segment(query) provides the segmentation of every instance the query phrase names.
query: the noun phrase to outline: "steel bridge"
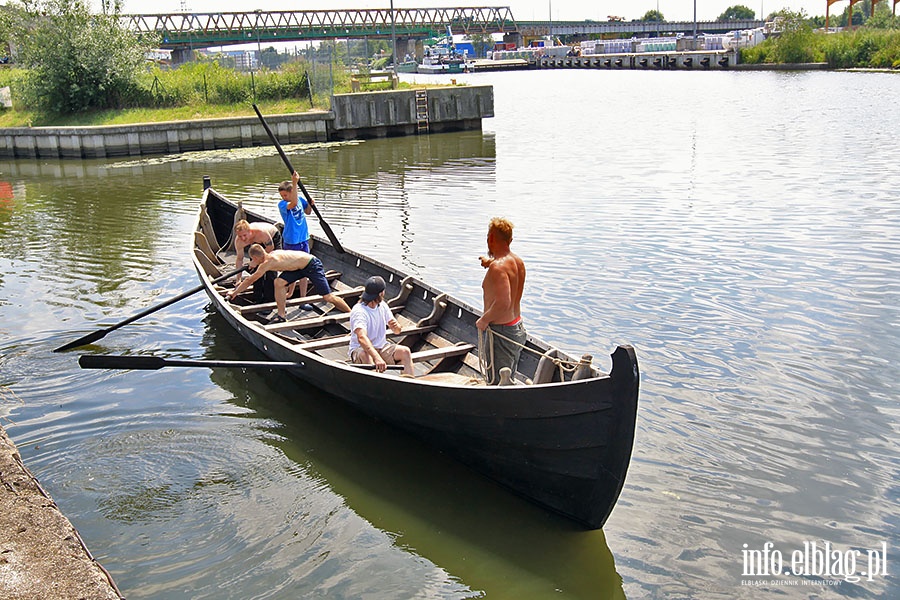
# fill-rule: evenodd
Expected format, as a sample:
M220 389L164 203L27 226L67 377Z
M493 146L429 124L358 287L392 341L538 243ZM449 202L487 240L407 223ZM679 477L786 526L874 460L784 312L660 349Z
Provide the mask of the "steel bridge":
M287 42L305 40L338 39L375 37L390 38L393 30L397 36L424 38L445 35L448 27L455 34L494 33L514 33L518 30L509 7L469 8L393 9L393 20L390 9L286 11L266 11L215 13L183 13L121 16L132 30L142 33L156 32L161 35L163 48L178 49L252 43Z
M724 33L735 30L763 27L766 22L761 20L734 20L730 21L666 22L643 21L617 22L568 21L552 22L547 21L527 22L518 22L518 32L527 38L545 35L564 36L586 36L592 34L624 34L671 35L679 33L693 33L695 26L698 33Z
M756 20L704 22L654 22L550 21L516 22L509 7L472 7L468 8L395 8L392 13L390 9L363 9L292 11L267 11L207 13L135 14L122 16L128 27L139 33L158 33L161 38L160 47L174 50L253 43L293 42L303 40L389 38L394 34L400 38L425 38L445 35L448 28L455 34L517 34L527 38L547 35L634 34L653 34L668 35L693 32L717 33L763 26L765 22Z

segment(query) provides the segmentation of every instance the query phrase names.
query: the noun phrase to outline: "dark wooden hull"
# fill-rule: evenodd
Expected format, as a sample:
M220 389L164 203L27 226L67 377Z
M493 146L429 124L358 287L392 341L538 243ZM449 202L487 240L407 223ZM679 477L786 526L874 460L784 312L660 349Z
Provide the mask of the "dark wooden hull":
M301 344L266 330L260 323L248 319L216 290L195 250L194 265L214 306L240 334L274 361L301 361L305 367L295 370L296 376L354 405L362 411L413 434L535 503L568 517L588 528L601 528L606 521L623 487L632 449L636 420L639 379L638 365L633 348L620 345L612 355L612 371L605 375L592 368L590 377L571 381L571 374L556 374L552 382L509 386L462 385L401 377L362 370L304 349ZM402 280L413 288L400 312L410 321L427 318L435 306L434 297L443 294L424 283L407 279L405 274L350 250L343 254L337 253L326 240L315 237L312 251L330 269L340 272L340 281L349 286L361 286L370 275L380 275L386 279L388 299L400 290ZM447 304L438 326L439 336L454 343L477 344L477 309L448 296L441 299ZM218 246L228 242L237 207L210 188L203 197ZM519 366L518 379L529 379L539 367L540 356L552 348L530 335ZM248 220L269 220L246 210Z

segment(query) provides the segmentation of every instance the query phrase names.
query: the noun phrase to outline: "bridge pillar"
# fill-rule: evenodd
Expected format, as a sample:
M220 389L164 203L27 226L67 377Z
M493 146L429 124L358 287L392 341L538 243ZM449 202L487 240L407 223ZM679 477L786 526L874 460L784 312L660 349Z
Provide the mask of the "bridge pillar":
M503 42L508 44L510 43L515 44L516 48L523 46L523 35L517 32L503 34Z
M397 37L397 58L398 62L403 62L407 54L411 57L415 58L417 57L421 58L420 51L418 47L422 45L419 41L418 45L416 38L406 37Z
M192 61L194 57L194 53L193 49L187 48L177 48L172 50L171 60L173 65L177 65Z

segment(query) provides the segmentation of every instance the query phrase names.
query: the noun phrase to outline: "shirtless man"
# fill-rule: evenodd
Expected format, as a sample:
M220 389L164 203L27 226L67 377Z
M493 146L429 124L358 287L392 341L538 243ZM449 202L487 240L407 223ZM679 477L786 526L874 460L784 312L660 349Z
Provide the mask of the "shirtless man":
M266 252L282 249L282 234L275 225L264 222L250 223L242 218L235 226L235 241L236 256L235 267L240 268L243 264L244 254L250 246L255 243L261 245ZM237 281L242 278L242 274L238 274Z
M486 351L491 369L486 375L488 385L497 385L500 380L499 371L504 367L509 367L514 378L522 346L525 342L527 334L522 322L520 303L523 292L526 273L524 261L510 250L513 230L513 224L500 216L491 220L487 237L488 255L480 257L482 267L487 269L482 285L484 302L484 313L475 323L480 331L489 330L500 335L488 334Z
M274 282L277 315L269 323L277 323L286 321L286 292L287 286L301 278L308 278L313 284L316 293L322 295L324 299L344 312L350 312L350 308L343 299L334 295L329 285L321 262L317 257L302 251L276 250L267 254L260 244L254 244L249 247L250 265L256 269L254 273L242 281L228 296L229 301L241 293L267 272L280 272Z

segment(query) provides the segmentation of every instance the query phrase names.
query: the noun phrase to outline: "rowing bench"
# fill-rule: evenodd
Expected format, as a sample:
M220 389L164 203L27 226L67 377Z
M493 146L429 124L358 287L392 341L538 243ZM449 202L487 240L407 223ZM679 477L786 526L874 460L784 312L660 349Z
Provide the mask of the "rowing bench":
M277 304L274 302L265 303L239 307L237 309L241 315L244 315L277 309ZM286 308L289 308L315 302L320 302L324 299L322 295L313 295L304 297L290 299L286 301ZM331 292L332 295L343 298L352 298L361 295L364 290L363 286L340 291Z
M336 315L327 315L319 317L288 321L280 323L262 325L267 332L278 332L292 330L299 330L323 327L327 325L338 324L349 321L350 313L341 313ZM398 312L404 309L405 306L393 307Z
M413 362L418 362L438 360L467 354L476 348L473 344L461 343L460 344L421 351L412 353L412 358Z
M343 334L345 335L330 336L297 343L296 346L303 349L311 352L343 346L349 344L351 338L351 334ZM387 337L399 337L417 335L434 331L439 326L433 325L434 326L414 327L403 329L398 333L387 332Z

